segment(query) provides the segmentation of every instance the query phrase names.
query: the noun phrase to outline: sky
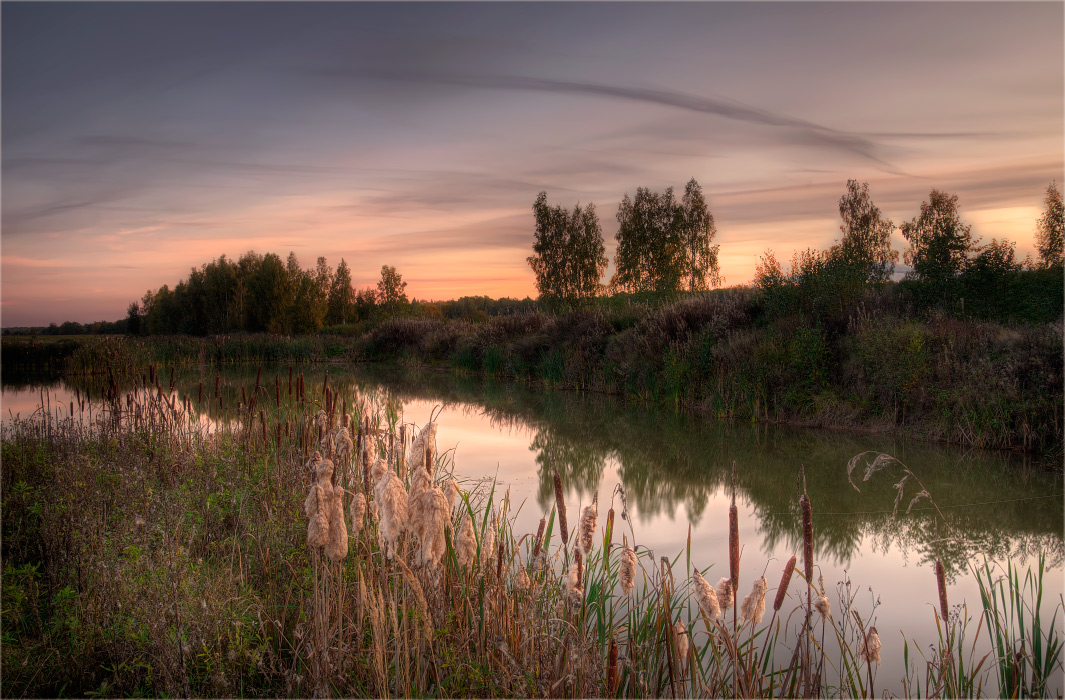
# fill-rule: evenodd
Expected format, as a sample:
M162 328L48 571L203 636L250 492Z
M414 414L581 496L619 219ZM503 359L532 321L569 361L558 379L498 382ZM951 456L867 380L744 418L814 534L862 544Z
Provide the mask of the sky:
M961 216L978 238L1014 240L1019 258L1034 252L1034 231L1048 183L1064 181L1065 7L1061 2L427 3L3 2L0 86L2 218L0 222L0 323L7 326L122 319L130 302L221 255L293 251L306 269L322 254L333 266L345 258L357 289L375 284L383 264L398 267L411 297L449 300L463 295L536 296L528 262L534 235L532 204L542 189L552 205L596 204L610 259L615 249L617 203L638 187L681 192L692 176L700 183L715 220L725 285L747 283L766 249L786 261L796 249L829 247L840 235L838 205L849 178L869 183L872 199L896 225L914 218L933 187L958 195ZM894 248L907 248L896 230Z

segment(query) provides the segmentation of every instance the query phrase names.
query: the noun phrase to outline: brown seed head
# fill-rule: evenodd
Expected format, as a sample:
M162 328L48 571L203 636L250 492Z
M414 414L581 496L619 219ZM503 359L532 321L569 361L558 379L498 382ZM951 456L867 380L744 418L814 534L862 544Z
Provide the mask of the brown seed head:
M788 561L784 569L774 602L773 607L774 611L779 611L785 598L790 581L796 565L796 557L793 555Z
M635 576L637 561L634 550L629 546L623 534L623 548L621 552L621 559L619 569L619 581L622 587L623 592L627 595L632 593L634 586Z
M568 531L565 504L561 478L557 471L558 470L554 470L553 477L556 505L562 539L564 546L568 541Z
M713 588L698 571L694 571L693 578L695 597L702 612L710 619L715 619L721 616L721 608L716 593Z
M730 575L733 590L738 590L739 563L740 555L739 544L738 521L738 512L734 501L729 510L729 553Z
M717 584L716 592L722 611L726 611L732 607L735 601L734 590L731 583L731 579L727 577L722 577Z
M542 546L546 523L546 516L541 518L538 528L532 553L533 558L538 557Z
M584 509L579 525L578 542L578 546L586 555L590 553L594 542L595 531L597 523L597 505L593 503Z
M808 583L812 584L813 578L813 535L812 506L808 495L804 493L799 499L801 512L803 535L803 552L804 574Z
M935 562L935 573L937 581L941 616L945 624L949 617L949 609L946 589L945 576L945 571L940 559Z
M864 660L870 664L875 661L878 667L881 665L881 654L882 644L875 626L871 626L867 632L863 647L862 654Z

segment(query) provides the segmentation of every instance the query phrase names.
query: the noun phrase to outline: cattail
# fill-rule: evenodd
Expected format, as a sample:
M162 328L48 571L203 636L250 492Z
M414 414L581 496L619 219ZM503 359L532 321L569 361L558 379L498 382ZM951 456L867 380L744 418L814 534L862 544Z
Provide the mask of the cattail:
M561 478L557 471L558 470L554 470L553 477L556 504L559 520L560 530L564 547L568 541L568 531L565 504Z
M734 591L732 587L731 578L727 577L723 577L719 581L716 588L716 593L723 613L730 609L734 604L735 600Z
M504 541L499 541L496 562L496 579L501 581L505 552Z
M483 570L487 570L493 553L496 547L497 531L497 527L494 514L490 514L488 520L480 545L480 564Z
M528 589L530 587L531 581L524 566L519 566L517 570L516 579L516 585L518 589L523 591Z
M590 553L593 545L596 526L597 524L597 507L595 501L584 509L579 523L578 534L578 546L586 555Z
M773 607L774 611L779 611L785 598L796 564L796 557L793 555L787 563L784 569L774 602Z
M871 626L868 631L865 638L862 651L863 659L869 664L875 661L878 668L881 663L881 652L882 644L875 626Z
M355 539L360 532L365 515L367 503L365 495L361 493L354 495L349 505L349 512L351 520L351 527L350 536Z
M822 619L826 619L831 618L831 608L829 599L823 595L819 595L813 604L816 611L821 615Z
M427 452L434 456L437 454L436 449L436 440L437 426L436 422L430 422L424 426L412 442L406 459L405 463L411 467L422 465L426 463Z
M477 546L472 518L467 511L461 516L455 544L456 554L459 565L463 568L468 567L476 556Z
M754 584L751 592L744 600L741 609L741 613L740 620L741 624L751 619L754 627L761 623L765 610L765 596L768 585L767 581L763 575Z
M546 516L541 518L538 528L532 552L532 557L535 558L539 555L542 547L544 534L546 525Z
M721 616L721 608L715 592L713 588L697 570L692 576L695 590L695 596L699 606L704 615L711 620L716 619Z
M460 500L460 490L457 483L454 478L450 478L447 482L444 489L444 494L448 504L449 513L453 511L456 505Z
M632 593L634 587L637 559L634 550L628 545L626 536L623 533L623 548L621 552L619 571L618 576L623 592L627 595Z
M730 576L733 591L737 590L739 583L739 563L740 555L738 525L738 512L735 500L736 484L736 464L733 460L732 467L732 487L731 504L729 510L729 554Z
M328 541L325 546L325 554L334 561L339 561L346 557L348 552L348 534L345 522L343 502L344 490L337 485L333 490L330 514Z
M689 646L689 642L687 629L681 621L674 623L673 630L676 644L677 656L677 663L683 676L685 668L684 663L687 657Z
M332 488L327 481L323 482L317 482L310 488L314 495L310 511L310 519L308 524L307 543L309 547L320 547L325 545L329 540L330 521L329 514L332 502Z
M935 562L935 573L937 581L941 615L945 624L949 617L949 611L946 588L945 577L945 571L940 559Z
M567 571L566 588L571 601L577 606L583 598L583 589L581 581L581 558L580 551L575 551L573 559L570 563L569 570Z
M803 493L799 500L801 511L801 515L803 534L803 554L804 574L809 585L813 580L813 536L812 507L811 502L807 494Z
M449 511L446 499L440 489L432 485L429 476L424 469L416 468L413 475L408 500L408 506L410 529L419 540L418 561L421 565L433 566L437 565L446 551L445 531L446 524L449 520Z
M334 470L334 464L329 458L322 458L317 462L316 471L316 480L320 482L324 480L329 480L333 476Z
M334 450L334 454L338 462L344 463L349 460L354 446L346 427L340 427L336 433L333 440Z
M407 526L409 517L408 508L408 494L401 480L388 466L384 460L378 458L371 469L375 480L374 491L374 499L378 511L379 525L379 535L389 557L392 558L398 537Z

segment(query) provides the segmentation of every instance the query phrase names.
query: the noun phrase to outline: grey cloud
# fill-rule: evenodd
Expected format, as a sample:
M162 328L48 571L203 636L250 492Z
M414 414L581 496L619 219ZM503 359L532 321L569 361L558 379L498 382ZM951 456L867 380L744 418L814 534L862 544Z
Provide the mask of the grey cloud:
M519 76L429 73L390 71L350 71L323 69L316 73L337 77L378 79L389 81L455 85L476 88L543 92L613 98L672 107L696 113L708 114L746 123L794 130L793 140L814 147L825 147L845 152L876 163L888 172L899 173L898 168L885 160L878 153L879 145L868 137L827 127L807 121L749 106L730 100L710 98L664 89L615 85L600 83Z

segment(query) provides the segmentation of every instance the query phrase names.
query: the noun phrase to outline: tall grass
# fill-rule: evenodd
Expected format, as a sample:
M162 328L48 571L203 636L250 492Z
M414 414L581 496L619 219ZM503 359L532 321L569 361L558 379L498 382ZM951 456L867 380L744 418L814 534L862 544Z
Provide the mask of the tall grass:
M112 381L103 399L42 409L5 427L3 437L3 695L364 696L682 697L865 696L876 693L869 610L842 595L836 623L819 601L829 595L806 564L801 579L783 575L781 589L737 580L734 562L744 542L732 516L728 562L692 562L689 547L672 558L655 558L647 548L626 546L635 535L623 488L583 512L567 509L559 476L556 502L537 533L517 531L511 495L490 482L463 481L450 452L438 453L433 427L405 424L396 406L376 396L339 394L326 379L309 386L300 375L262 379L238 396L208 385L191 396L168 392L166 373L152 371L131 389ZM405 515L386 512L381 484L390 483L413 500L440 488L439 502L453 478L461 488L448 504L442 557L423 553L431 532L411 507ZM344 502L330 517L350 518L352 500L368 502L360 521L345 520L346 549L319 548L324 539L309 537L307 496L312 486L329 489ZM1031 668L1019 686L1036 693L1060 664L1060 647L1038 624L1026 626ZM716 595L733 609L718 616L699 604L699 577L724 573ZM943 695L984 685L924 684L924 694ZM474 555L458 546L466 523L472 524ZM385 519L397 517L398 536L384 538ZM773 614L765 624L760 611L773 594ZM925 674L939 673L943 660L927 660ZM354 435L351 447L341 448L345 423ZM813 516L803 535L812 541Z

